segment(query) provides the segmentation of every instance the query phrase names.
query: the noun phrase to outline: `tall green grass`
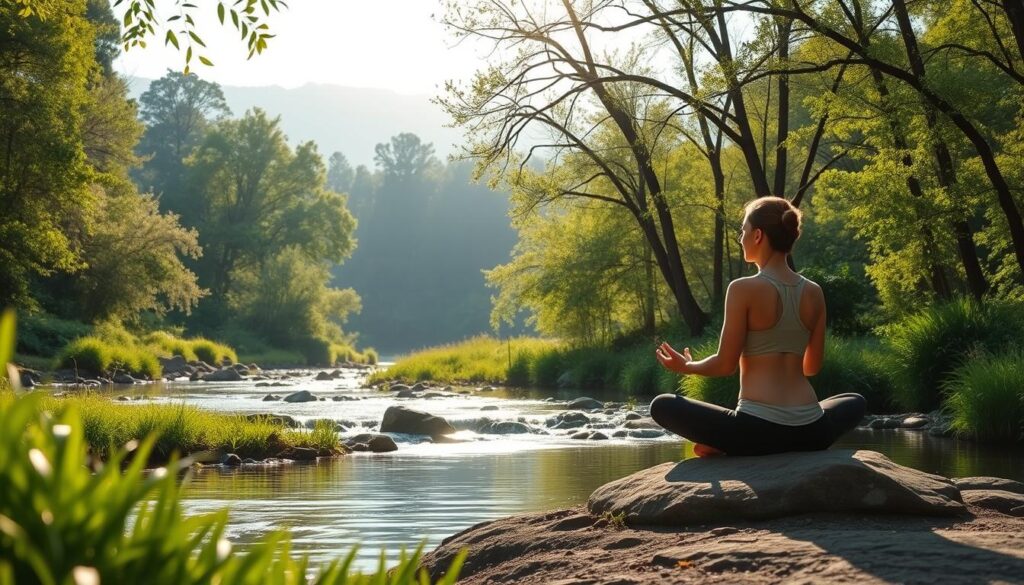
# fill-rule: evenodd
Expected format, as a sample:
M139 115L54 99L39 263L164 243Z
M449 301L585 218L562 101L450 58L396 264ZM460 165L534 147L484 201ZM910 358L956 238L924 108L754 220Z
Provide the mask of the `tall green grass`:
M998 354L1010 351L1024 343L1021 332L1024 327L1024 307L992 300L981 303L968 299L959 299L930 307L882 330L888 354L885 364L888 377L895 382L894 400L898 406L908 409L926 411L940 407L943 396L942 389L956 369L980 353Z
M119 370L127 372L134 376L148 377L155 380L161 376L161 367L155 355L146 347L133 344L121 345L109 343L97 337L90 336L74 340L62 349L56 360L56 366L95 374L108 374Z
M153 447L153 455L157 461L166 461L175 453L185 455L208 451L233 452L242 457L263 458L274 456L291 447L305 447L338 452L340 447L334 428L291 429L274 422L268 417L257 417L251 420L245 416L217 413L184 404L128 404L116 402L99 395L86 393L70 397L56 398L47 396L37 399L39 409L60 415L74 409L80 419L86 444L93 453L106 454L114 452L118 446L143 439L154 434L158 435ZM0 397L0 410L9 407L13 396Z
M964 363L944 384L944 390L948 393L947 406L953 416L952 427L960 434L987 441L1020 442L1024 437L1024 354L1019 351L996 356L978 356Z
M508 381L510 360L522 370L524 363L532 364L546 356L554 355L560 346L557 342L527 338L518 338L504 341L486 336L479 336L460 342L423 350L401 358L392 366L385 371L374 372L368 382L373 383L385 380L399 380L410 382L425 380L450 383L464 382L485 383L502 383ZM528 378L536 378L531 370Z
M52 417L39 414L46 409L42 398L37 395L8 401L0 407L0 581L2 585L27 583L142 583L164 585L223 583L227 584L318 585L410 585L430 582L419 568L422 545L411 555L402 553L398 566L386 572L383 553L376 575L362 575L350 569L356 550L312 572L307 556L292 556L288 531L273 532L244 553L234 549L226 535L228 511L186 516L182 508L179 472L187 473L187 466L173 459L168 468L145 473L143 467L154 444L152 436L140 441L128 464L128 450L119 447L102 466L87 456L83 421L73 407ZM439 583L454 583L466 554L462 551Z

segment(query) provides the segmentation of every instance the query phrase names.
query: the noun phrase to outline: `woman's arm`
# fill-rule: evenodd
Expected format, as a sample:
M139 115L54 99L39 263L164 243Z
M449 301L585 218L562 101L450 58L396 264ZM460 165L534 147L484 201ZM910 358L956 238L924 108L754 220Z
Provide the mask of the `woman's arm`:
M805 376L814 376L819 372L822 366L824 355L824 345L826 329L826 307L823 292L819 285L814 284L811 288L812 293L816 297L814 301L816 305L820 306L816 321L812 329L808 345L803 356L802 368Z
M666 341L656 351L657 358L666 368L681 374L694 374L711 377L732 375L736 371L746 336L747 320L747 304L745 290L734 280L727 289L725 304L725 315L717 353L698 361L693 361L688 346L681 354L672 348Z

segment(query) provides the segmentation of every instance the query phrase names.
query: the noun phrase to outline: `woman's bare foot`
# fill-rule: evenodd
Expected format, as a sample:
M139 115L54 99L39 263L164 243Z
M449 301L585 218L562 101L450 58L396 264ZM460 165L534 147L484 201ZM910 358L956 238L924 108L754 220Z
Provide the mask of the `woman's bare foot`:
M702 458L716 456L725 455L725 453L710 446L698 443L695 443L693 448L695 455Z

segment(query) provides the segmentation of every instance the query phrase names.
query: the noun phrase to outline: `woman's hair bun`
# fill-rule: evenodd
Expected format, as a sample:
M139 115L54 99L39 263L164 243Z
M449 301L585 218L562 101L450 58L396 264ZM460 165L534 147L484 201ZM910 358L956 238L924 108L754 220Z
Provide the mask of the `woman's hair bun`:
M800 235L802 214L799 209L795 207L786 199L772 196L759 198L747 204L745 208L748 220L753 228L760 229L765 233L772 248L783 253L791 252L793 245Z

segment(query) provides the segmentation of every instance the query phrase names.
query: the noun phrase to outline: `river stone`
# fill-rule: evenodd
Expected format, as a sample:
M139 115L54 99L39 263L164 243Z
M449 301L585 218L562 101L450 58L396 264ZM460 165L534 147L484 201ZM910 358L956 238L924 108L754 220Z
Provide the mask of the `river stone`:
M953 483L963 492L971 490L999 490L1011 492L1019 494L1024 494L1024 483L1004 478L981 476L974 477L952 478Z
M522 422L510 421L493 422L483 426L480 432L487 434L522 434L531 432L530 426Z
M112 377L112 381L116 384L133 384L139 381L130 375L122 372L118 372Z
M212 382L237 381L243 380L241 374L233 368L227 367L206 374L201 377L201 381Z
M283 402L294 403L300 403L318 401L317 397L307 390L301 390L288 395L283 398Z
M232 467L240 466L243 462L241 458L236 454L232 453L228 453L220 461L221 465Z
M663 430L661 426L651 418L643 418L628 420L622 424L623 428L630 429L640 429Z
M329 381L334 379L331 374L325 371L321 371L313 378L318 381Z
M429 386L423 382L417 382L417 383L413 385L410 389L414 392L418 392L423 390L427 388Z
M276 401L281 400L281 396L273 394L266 394L262 399L262 401Z
M277 455L280 457L297 461L316 461L319 453L316 449L301 447L293 447Z
M499 406L497 405L487 405L480 408L481 411L495 411L499 410Z
M550 428L562 429L575 428L582 426L590 422L591 419L585 413L574 411L560 413L553 417L549 418L545 421L545 425Z
M393 384L388 387L388 390L395 392L398 392L410 390L410 387L404 384Z
M571 435L569 439L584 440L607 440L608 436L603 433L599 431L580 431Z
M384 414L380 426L380 432L390 432L436 436L449 434L455 432L454 427L443 418L435 416L425 412L407 408L403 406L389 406Z
M995 489L972 489L961 492L964 502L968 504L1014 516L1024 516L1021 512L1024 512L1024 495L1008 491ZM1018 513L1014 511L1020 509Z
M950 480L896 464L880 453L864 450L829 450L825 451L787 453L762 456L697 458L658 465L604 485L593 492L587 505L593 515L624 513L628 523L647 525L681 525L734 520L761 519L816 512L888 512L900 514L953 515L965 512L959 491Z
M932 421L926 417L916 416L912 416L903 420L900 427L907 429L918 429L927 425Z
M627 421L638 420L643 418L643 416L638 413L634 412L627 412L625 415L625 420Z
M185 358L179 355L175 355L169 358L157 357L162 370L165 374L170 373L174 373L182 371L189 367L188 363Z
M496 389L495 388L491 386L485 386L480 388L476 391L481 392L492 392Z
M397 398L413 398L417 396L413 390L409 389L405 389L398 392L395 396Z
M604 407L603 403L592 398L586 397L580 397L569 402L566 406L567 409L574 410L580 410L603 409Z

